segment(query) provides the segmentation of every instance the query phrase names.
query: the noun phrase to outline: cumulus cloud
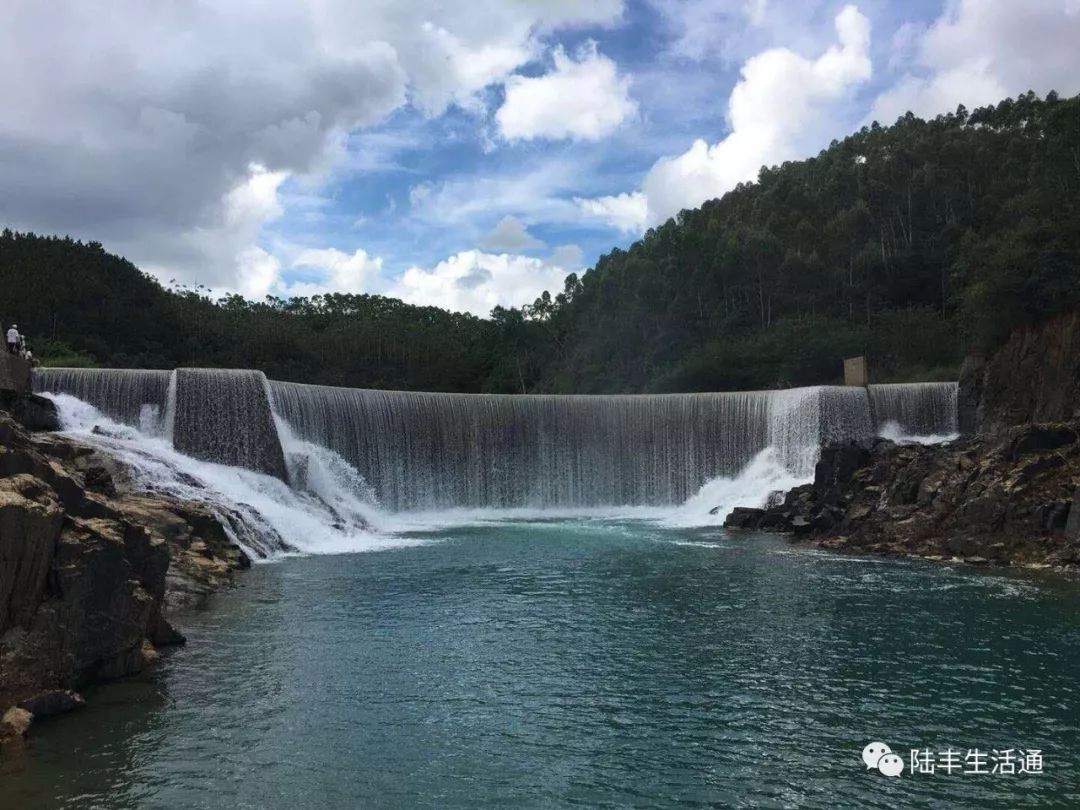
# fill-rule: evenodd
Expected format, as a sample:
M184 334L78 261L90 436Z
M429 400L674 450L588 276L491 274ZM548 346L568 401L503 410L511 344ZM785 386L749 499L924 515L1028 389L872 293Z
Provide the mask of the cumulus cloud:
M309 296L331 292L354 293L363 293L379 282L382 271L382 259L370 255L360 248L350 255L335 248L303 250L292 263L293 268L304 268L316 271L316 278L308 280L295 281L284 286L284 292L291 296Z
M590 199L576 197L575 202L585 213L601 219L611 226L628 233L639 233L644 229L648 214L648 202L645 194L641 192L630 192Z
M425 224L456 228L469 227L476 221L490 221L496 217L509 215L532 222L574 222L581 218L579 208L567 198L581 178L582 166L570 160L550 159L538 165L503 173L470 174L452 177L430 187L424 195L414 201L412 213L414 219Z
M961 102L971 109L1031 90L1043 93L1054 90L1069 96L1080 90L1080 4L1074 0L1027 0L1015 3L1004 3L993 0L962 0L948 4L945 13L918 38L908 31L913 41L904 43L909 52L914 51L914 68L875 101L869 118L889 124L909 110L922 117L954 110Z
M552 253L551 260L552 263L568 270L573 270L579 268L583 265L584 255L582 248L576 244L565 244L556 247Z
M502 218L497 224L493 230L480 239L479 246L483 249L489 251L516 252L542 247L544 243L530 234L524 224L517 218L509 215Z
M669 49L670 53L682 58L700 60L732 50L736 36L745 35L746 25L760 26L766 21L768 8L767 0L649 0L673 36ZM790 10L785 9L784 15L791 14Z
M500 135L507 139L533 139L537 138L597 140L609 134L637 113L637 106L630 96L630 79L619 76L614 62L598 52L595 42L590 41L573 57L568 55L560 45L553 49L554 70L537 77L514 75L505 81L505 100L495 115Z
M148 3L137 0L114 0L104 16L99 6L74 0L9 0L0 29L0 92L5 112L0 121L0 218L13 227L96 239L167 278L225 288L263 290L273 274L272 263L259 246L257 216L232 214L236 194L246 194L256 165L277 178L275 192L287 178L323 172L343 156L344 133L380 122L409 101L433 116L454 102L468 106L476 93L539 55L541 35L562 26L610 24L621 15L621 0L531 0L527 2L476 0L463 15L459 6L431 0L307 0L279 5L230 0L214 3ZM280 210L270 206L262 223Z
M787 48L773 48L753 56L743 65L740 78L728 100L728 119L731 131L723 140L711 145L700 138L683 154L658 160L646 175L641 192L601 198L576 200L583 210L627 231L662 222L684 208L694 207L733 188L738 183L755 179L761 166L798 158L820 146L830 133L832 105L871 75L869 20L853 6L845 6L834 20L838 41L816 59L809 59Z
M495 306L514 306L533 300L545 290L561 292L567 270L561 266L530 257L510 254L492 254L477 250L461 251L431 268L412 267L387 287L386 294L414 304L436 306L486 317Z
M813 61L784 48L770 49L747 60L729 100L728 118L732 131L720 142L710 145L698 139L687 152L675 157L661 159L650 170L643 185L647 200L649 224L661 222L684 208L700 205L703 201L720 195L742 182L755 180L760 167L803 156L823 142L825 129L830 123L829 104L843 97L851 87L871 77L869 21L853 6L846 6L835 19L838 42Z

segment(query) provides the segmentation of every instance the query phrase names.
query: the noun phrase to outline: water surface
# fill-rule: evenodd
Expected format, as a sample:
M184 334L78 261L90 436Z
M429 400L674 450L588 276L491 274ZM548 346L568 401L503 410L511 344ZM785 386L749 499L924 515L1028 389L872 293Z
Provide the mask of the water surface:
M245 573L242 585L184 619L190 643L150 676L89 691L89 709L39 725L25 761L0 771L0 805L25 808L568 807L1079 807L1080 669L1077 583L1057 578L997 575L968 568L827 555L766 537L726 537L721 531L660 529L642 523L562 520L502 523L436 532L425 545L371 553L290 559ZM859 752L870 740L882 740L906 756L909 748L1039 748L1045 756L1043 776L908 775L891 780L864 768Z

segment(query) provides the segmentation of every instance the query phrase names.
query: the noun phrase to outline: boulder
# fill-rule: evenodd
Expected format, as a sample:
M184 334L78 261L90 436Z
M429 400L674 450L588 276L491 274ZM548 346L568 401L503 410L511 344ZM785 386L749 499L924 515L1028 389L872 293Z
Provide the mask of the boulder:
M26 737L34 718L32 713L19 707L11 707L0 718L0 743L6 739L14 739Z
M735 507L725 519L723 526L730 529L754 529L759 527L761 519L764 514L764 509L742 507Z
M0 390L0 407L7 411L18 422L24 427L32 431L54 431L60 429L59 414L53 401L45 397L26 392L16 392L8 390Z
M17 707L32 714L35 718L52 716L68 712L85 706L85 701L81 695L74 691L57 689L41 692L19 703Z
M1010 454L1013 460L1032 453L1058 449L1066 445L1074 444L1080 439L1080 435L1075 428L1069 425L1027 425L1022 428L1012 440Z

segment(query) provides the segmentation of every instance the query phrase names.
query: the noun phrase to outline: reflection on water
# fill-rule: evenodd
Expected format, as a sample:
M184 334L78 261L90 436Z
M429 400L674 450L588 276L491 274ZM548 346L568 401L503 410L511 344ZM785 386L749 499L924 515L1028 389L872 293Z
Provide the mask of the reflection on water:
M412 806L658 806L963 807L1078 806L1080 780L1074 754L1080 744L1080 637L1076 583L913 563L855 559L790 548L781 541L606 521L536 521L443 531L432 544L379 553L296 559L250 571L241 587L187 620L190 645L149 678L93 690L87 710L39 726L27 759L0 772L0 802L14 807L195 808ZM865 771L859 753L870 740L882 740L906 755L909 748L1041 748L1046 759L1043 776L908 775L892 780Z

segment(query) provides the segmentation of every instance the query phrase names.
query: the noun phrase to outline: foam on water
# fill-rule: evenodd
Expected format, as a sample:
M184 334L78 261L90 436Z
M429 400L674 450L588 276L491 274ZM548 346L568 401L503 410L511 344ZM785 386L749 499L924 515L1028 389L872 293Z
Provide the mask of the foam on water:
M933 445L955 440L959 437L959 433L955 431L943 433L923 434L913 433L904 429L898 421L888 421L878 428L877 435L900 444L912 444Z

